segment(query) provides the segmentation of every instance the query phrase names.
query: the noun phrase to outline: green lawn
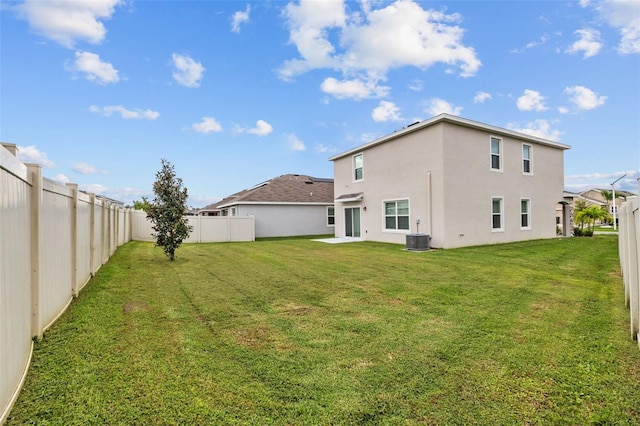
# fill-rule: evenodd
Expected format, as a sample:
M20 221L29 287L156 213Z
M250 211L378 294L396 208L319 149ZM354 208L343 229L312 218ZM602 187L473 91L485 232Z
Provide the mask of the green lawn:
M27 380L7 424L292 424L489 424L638 424L640 420L640 349L631 338L617 256L617 237L604 235L591 238L560 239L419 253L403 251L401 246L369 242L331 245L300 239L280 239L243 243L182 245L175 262L168 262L160 249L148 243L130 243L120 248L37 346Z

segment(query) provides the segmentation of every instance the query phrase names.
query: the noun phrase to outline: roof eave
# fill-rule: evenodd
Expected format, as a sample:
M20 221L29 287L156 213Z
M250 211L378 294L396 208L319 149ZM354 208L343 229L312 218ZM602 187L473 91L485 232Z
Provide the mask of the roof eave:
M328 160L333 161L351 155L372 147L378 145L441 122L448 122L457 124L463 126L488 131L497 135L509 136L527 141L529 141L559 149L566 150L571 148L571 146L539 137L526 134L482 123L464 118L443 113L413 125L404 128L395 132L331 157Z

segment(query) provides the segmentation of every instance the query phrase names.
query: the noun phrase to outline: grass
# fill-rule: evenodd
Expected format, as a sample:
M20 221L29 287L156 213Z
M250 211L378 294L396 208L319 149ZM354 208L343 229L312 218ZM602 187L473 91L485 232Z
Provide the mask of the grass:
M32 368L7 424L332 424L636 424L640 423L640 352L630 335L617 254L616 236L597 236L587 239L560 239L417 253L402 251L401 246L371 242L331 245L299 239L278 239L244 243L183 245L175 262L169 262L153 244L134 242L121 248L35 348Z

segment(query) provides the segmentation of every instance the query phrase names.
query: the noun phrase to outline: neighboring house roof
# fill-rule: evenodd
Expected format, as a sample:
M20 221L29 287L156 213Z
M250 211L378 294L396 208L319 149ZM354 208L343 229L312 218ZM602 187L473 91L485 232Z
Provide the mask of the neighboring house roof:
M569 145L530 135L494 126L447 114L441 114L423 121L414 123L392 133L329 158L329 160L333 161L346 156L351 155L368 148L387 142L405 135L442 122L446 122L458 125L477 129L490 132L496 135L506 136L515 138L564 150L571 149Z
M203 211L217 210L231 206L241 204L333 204L334 194L333 179L312 177L307 175L293 174L286 174L258 184L251 188L240 191L200 210Z

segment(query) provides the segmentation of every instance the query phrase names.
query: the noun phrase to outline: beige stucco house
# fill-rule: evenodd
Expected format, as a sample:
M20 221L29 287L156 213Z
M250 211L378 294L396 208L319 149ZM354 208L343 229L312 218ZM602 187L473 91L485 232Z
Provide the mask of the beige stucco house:
M424 233L431 236L431 247L448 248L556 237L555 205L563 202L564 166L563 153L570 146L544 139L446 114L441 114L329 158L334 162L335 237L350 237L376 241L404 244L408 233ZM566 202L563 207L569 211L570 207Z
M333 178L318 178L300 174L285 174L277 177L231 195L198 211L201 216L254 216L256 238L290 236L330 234L334 232Z

